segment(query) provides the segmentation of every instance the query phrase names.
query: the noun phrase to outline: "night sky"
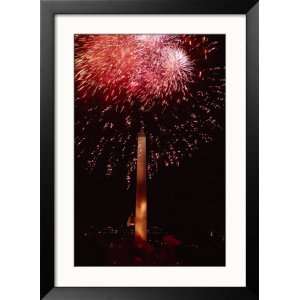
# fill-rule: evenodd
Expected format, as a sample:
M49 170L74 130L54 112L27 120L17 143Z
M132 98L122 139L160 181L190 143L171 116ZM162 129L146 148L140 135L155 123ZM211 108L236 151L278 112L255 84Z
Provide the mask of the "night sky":
M190 229L195 226L195 230L205 231L212 229L224 231L225 209L225 159L224 136L220 136L212 143L208 145L203 145L202 149L191 158L185 160L181 167L163 168L147 185L148 195L148 217L151 224L175 227L178 231L184 228ZM99 176L96 169L94 173L89 176L80 164L76 164L75 179L75 187L76 223L79 228L85 228L92 224L99 226L125 224L129 215L134 212L135 198L135 188L134 184L127 192L124 188L121 175L117 173L112 177Z
M112 112L102 113L109 104L103 100L108 94L99 88L98 92L93 94L88 90L90 86L85 86L86 92L83 96L81 89L82 82L75 79L75 187L75 250L80 247L82 233L88 232L91 225L100 228L107 226L119 227L126 224L129 215L133 213L135 208L135 170L134 166L128 179L128 164L136 155L136 134L143 123L147 138L147 158L150 165L156 162L151 157L154 151L166 154L170 146L180 148L184 155L179 157L176 153L173 164L173 157L165 164L166 159L161 155L157 170L150 169L147 183L148 205L148 226L158 226L171 233L180 240L200 242L211 230L225 236L225 40L225 35L206 35L207 45L211 44L215 47L205 60L196 50L203 49L203 36L184 36L180 45L186 52L193 62L193 76L202 70L202 78L193 77L193 82L187 84L190 94L180 97L180 90L176 90L174 94L162 95L162 99L168 99L168 106L165 107L152 103L146 111L141 110L141 103L133 104L128 109L128 103L123 102L122 97L129 97L122 89L118 90L118 97L115 103L110 102L111 107L118 107ZM94 159L92 169L89 164L90 157L101 137L112 140L112 145L103 147L101 154ZM210 137L209 142L201 141L189 151L181 139L187 136L187 144L204 131ZM79 58L86 49L83 43L89 39L75 36L75 58ZM191 127L190 122L183 133L174 128L175 121L185 125L195 118L193 114L202 121ZM210 109L208 113L190 106L193 102ZM187 103L172 104L175 97L188 98ZM129 127L122 126L127 113L133 120ZM112 120L115 125L112 131L107 131L104 124ZM149 137L157 134L161 142L158 147ZM130 134L129 145L124 151L124 138ZM223 72L215 73L209 73L210 68L222 68ZM159 120L154 122L154 115L158 115L163 109L164 113ZM211 86L221 84L222 88L212 91ZM193 47L189 50L188 40L194 42ZM159 102L159 95L149 95ZM185 133L191 129L195 130L190 136ZM132 97L131 103L135 101L140 93ZM107 168L108 163L113 170L108 174ZM123 158L116 162L114 160L123 154ZM223 101L222 105L217 104L219 99ZM75 75L79 67L75 64ZM175 111L176 118L170 117ZM124 111L119 107L124 103ZM110 90L116 86L109 86Z

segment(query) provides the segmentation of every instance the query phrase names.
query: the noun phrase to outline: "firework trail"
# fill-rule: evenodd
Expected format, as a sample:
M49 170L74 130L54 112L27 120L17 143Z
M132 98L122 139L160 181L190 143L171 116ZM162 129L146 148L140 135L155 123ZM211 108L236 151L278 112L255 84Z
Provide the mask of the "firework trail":
M87 169L94 170L97 164L101 164L107 176L112 175L114 169L125 167L123 171L127 187L129 189L136 166L136 136L142 125L145 129L148 141L148 177L150 180L160 167L179 166L184 157L191 157L194 151L198 150L202 143L208 143L213 140L215 132L222 129L222 122L218 122L218 116L224 112L225 82L223 65L213 63L210 58L219 48L218 41L205 36L183 35L76 35L75 40L75 108L76 117L75 132L76 158L86 161Z

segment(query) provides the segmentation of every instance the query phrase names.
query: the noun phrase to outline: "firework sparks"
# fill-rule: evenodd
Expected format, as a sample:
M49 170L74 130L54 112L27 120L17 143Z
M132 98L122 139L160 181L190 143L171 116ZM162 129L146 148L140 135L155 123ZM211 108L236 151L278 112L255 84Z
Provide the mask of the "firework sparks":
M224 111L224 93L225 89L224 66L212 63L209 58L218 48L218 41L204 36L182 35L76 35L75 40L75 85L76 107L76 155L87 162L88 169L93 170L99 162L104 166L106 176L112 175L115 169L125 164L124 175L129 188L136 166L136 140L139 129L144 126L147 135L149 152L147 169L150 180L160 167L179 166L183 158L190 157L204 143L212 142L216 130L222 129L222 122L217 121L218 115Z
M168 46L171 42L163 36L130 36L89 36L79 37L77 43L83 43L78 52L75 62L77 70L75 76L78 92L82 92L80 97L84 98L95 95L98 91L105 94L105 99L114 102L126 99L134 98L147 103L157 99L161 99L169 96L175 92L185 92L187 83L191 80L192 68L192 63L182 48L181 50L173 41L172 46ZM119 97L123 94L125 97Z

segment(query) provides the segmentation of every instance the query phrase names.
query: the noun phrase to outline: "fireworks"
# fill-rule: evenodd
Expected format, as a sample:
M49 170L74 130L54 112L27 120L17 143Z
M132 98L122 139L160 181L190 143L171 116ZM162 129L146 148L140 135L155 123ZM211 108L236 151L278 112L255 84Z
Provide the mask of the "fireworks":
M119 36L114 35L100 36L88 36L78 37L78 44L83 43L76 54L76 72L75 76L78 92L82 92L80 97L84 98L95 95L98 91L105 94L105 100L112 102L128 100L134 98L146 105L155 100L165 98L176 92L184 93L187 88L186 85L191 79L192 69L192 63L187 56L182 48L181 50L176 43L172 43L164 36L135 35Z
M209 61L211 56L218 48L218 41L204 36L182 35L76 35L75 40L75 67L76 125L76 158L85 160L89 170L93 170L99 162L104 168L107 176L113 175L114 169L124 167L123 173L129 188L136 166L136 140L139 129L144 126L147 136L149 153L147 168L150 180L161 166L179 166L183 157L191 157L201 144L211 142L215 132L223 126L217 117L224 112L224 93L225 89L224 66Z

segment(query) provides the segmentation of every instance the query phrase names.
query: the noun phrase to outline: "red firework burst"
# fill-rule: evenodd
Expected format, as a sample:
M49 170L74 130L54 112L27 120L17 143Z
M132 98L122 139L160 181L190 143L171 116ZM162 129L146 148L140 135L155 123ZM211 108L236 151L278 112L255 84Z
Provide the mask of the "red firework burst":
M108 176L113 174L114 170L122 166L128 189L135 173L136 165L136 137L143 122L147 138L148 157L147 162L147 172L149 180L162 167L179 166L182 160L189 157L205 143L212 143L216 132L221 130L224 125L225 79L225 48L223 36L185 35L76 35L75 40L75 94L76 98L75 115L76 124L75 129L76 158L84 161L90 171L101 165L98 170ZM219 52L218 56L214 56L214 52Z
M127 94L126 100L136 99L144 103L148 103L155 99L164 99L176 92L177 93L185 94L187 90L186 84L191 81L193 64L183 49L181 49L175 39L168 39L167 36L139 35L95 35L89 36L77 37L77 51L75 61L75 76L78 91L81 92L81 98L86 98L100 91L105 94L105 100L116 101L125 99L119 95Z

